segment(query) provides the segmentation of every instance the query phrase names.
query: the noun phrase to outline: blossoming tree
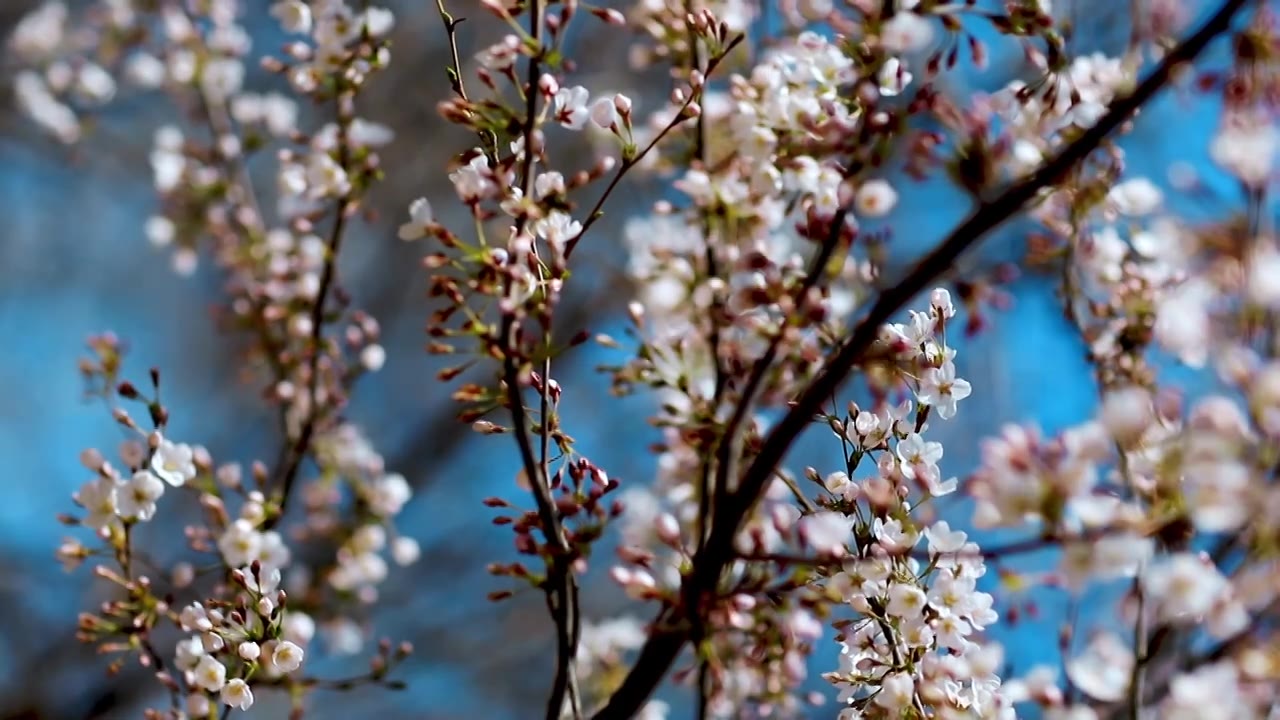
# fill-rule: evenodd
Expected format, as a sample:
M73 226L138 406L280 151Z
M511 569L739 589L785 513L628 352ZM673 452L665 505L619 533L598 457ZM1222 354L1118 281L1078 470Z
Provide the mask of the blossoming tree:
M1274 6L1238 0L1198 9L1169 0L1133 3L1123 54L1072 56L1066 38L1072 14L1041 0L780 0L649 0L618 8L570 0L438 0L433 7L453 54L449 68L431 68L440 116L473 136L446 172L471 222L451 228L424 197L411 203L396 235L420 246L431 289L428 353L462 358L438 380L460 405L459 421L519 452L521 495L485 501L520 559L494 562L494 603L527 586L543 594L556 637L545 718L664 718L670 707L653 693L664 681L687 687L698 717L982 718L1275 717L1280 666L1276 629L1280 563L1280 255L1268 206L1280 100L1280 40ZM365 84L391 62L392 12L358 0L283 0L269 9L290 42L257 60L287 91L245 88L251 46L237 0L98 0L81 14L48 1L11 33L17 102L35 123L65 143L83 142L89 116L125 89L169 97L195 120L157 131L150 159L159 205L143 231L185 273L208 256L223 274L227 317L252 350L243 358L278 415L279 456L238 463L171 436L161 390L161 372L126 380L120 339L95 335L80 370L129 436L114 458L85 449L86 480L64 522L83 531L57 551L69 566L86 562L115 588L112 601L80 616L79 636L114 659L150 668L165 696L151 717L223 717L278 692L302 715L312 691L358 685L403 686L393 670L412 648L381 643L365 676L330 681L307 670L316 628L343 638L360 631L342 619L375 602L391 567L420 559L412 530L394 523L412 491L343 412L361 377L385 364L378 323L342 292L337 263L350 228L395 163L378 156L391 132L360 108ZM972 385L956 375L954 338L977 331L1000 277L955 274L956 259L1014 217L1030 225L1024 262L1059 286L1063 311L1084 342L1100 394L1097 417L1053 435L1018 424L982 442L980 468L956 478L931 427L963 416ZM1153 181L1129 171L1118 143L1148 102L1172 83L1221 104L1221 125L1207 153L1243 189L1242 221L1202 228L1186 219ZM617 392L652 396L658 473L652 482L621 481L578 449L560 411L576 398L555 379L563 360L593 341L627 357L607 371ZM562 325L561 299L574 283L579 248L616 241L592 229L635 175L669 182L669 198L628 221L623 238L633 296L624 340ZM988 632L1002 622L1002 594L1020 591L987 569L1031 550L1052 551L1043 573L1017 578L1107 609L1061 618L1061 666L1011 667ZM948 177L972 199L971 213L922 258L899 257L877 225L912 181ZM634 42L630 62L669 73L669 99L653 109L576 83L573 31ZM183 502L199 508L184 540L206 562L154 568L139 530ZM984 70L992 51L1021 53L1032 74L990 95L947 92L947 77ZM584 618L579 597L595 574L619 584L648 617ZM1162 358L1216 373L1218 393L1193 398L1160 376ZM462 58L455 35L464 13L491 15L502 28L473 59ZM254 188L247 163L258 156L275 162L276 188ZM807 430L825 436L827 452L799 458L788 451ZM978 544L973 529L1020 530L1022 541ZM328 119L307 127L298 103L310 100ZM830 694L806 681L816 663Z

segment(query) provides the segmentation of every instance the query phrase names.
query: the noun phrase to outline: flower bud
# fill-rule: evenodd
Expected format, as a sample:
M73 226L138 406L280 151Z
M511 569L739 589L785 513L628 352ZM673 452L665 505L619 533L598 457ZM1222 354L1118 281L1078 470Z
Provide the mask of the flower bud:
M558 82L554 76L550 74L543 74L539 79L539 89L542 94L547 97L553 96L559 91L560 87Z
M82 465L89 470L97 472L103 466L104 459L101 453L97 450L89 447L81 452L79 458Z
M182 589L190 586L195 578L195 568L190 562L180 562L175 565L171 571L171 581L175 588Z
M1154 420L1154 411L1150 393L1140 387L1128 387L1109 392L1103 399L1100 418L1109 433L1122 445L1127 446L1137 441Z
M945 288L935 288L932 292L930 298L930 305L939 315L945 319L953 318L956 312L949 291Z
M655 531L660 541L669 546L678 549L681 545L680 530L678 522L672 514L664 512L658 515L655 521Z
M625 25L625 16L619 11L612 8L602 8L594 7L590 9L591 14L606 23L611 25L620 26Z

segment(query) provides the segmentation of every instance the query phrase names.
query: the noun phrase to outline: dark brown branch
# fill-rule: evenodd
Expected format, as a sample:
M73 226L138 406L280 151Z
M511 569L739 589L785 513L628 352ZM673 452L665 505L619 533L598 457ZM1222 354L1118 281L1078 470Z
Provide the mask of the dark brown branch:
M982 204L941 243L923 259L897 285L884 292L837 353L766 439L759 453L742 476L737 492L728 498L724 507L717 509L717 520L706 548L694 560L692 573L684 582L693 584L695 597L714 589L726 564L734 558L733 539L777 466L781 463L796 438L807 428L825 400L835 394L878 337L879 329L934 280L949 270L962 253L1017 213L1043 189L1054 183L1092 152L1169 82L1176 68L1198 56L1212 40L1227 30L1233 17L1253 0L1228 0L1192 36L1171 51L1131 94L1115 100L1102 118L1030 176ZM629 675L594 720L621 720L634 716L665 676L689 638L687 614L697 608L677 607L662 614Z
M1124 527L1106 527L1083 532L1077 535L1043 535L1008 542L1001 545L934 553L922 550L909 551L910 556L922 562L928 562L934 558L967 559L994 561L1046 550L1074 545L1094 543L1104 539L1134 534L1135 529ZM831 555L824 556L781 553L761 553L757 554L737 554L736 559L755 562L771 562L784 565L839 568L849 559L848 555L837 556ZM1157 535L1167 525L1161 525L1140 534L1144 537Z
M287 447L283 461L278 467L273 489L277 494L278 511L263 524L267 527L274 526L284 516L290 496L322 414L316 399L319 382L319 362L322 350L325 304L336 279L336 265L345 231L347 216L353 209L349 206L354 198L354 187L339 200L336 215L326 246L326 254L319 286L310 316L311 324L309 370L307 393L310 402L305 419L297 437ZM348 145L348 130L353 118L342 98L342 92L340 88L335 95L338 107L337 140L339 163L344 170L350 171L350 155Z
M503 321L505 347L504 376L513 424L513 429L547 544L551 549L544 588L547 606L557 630L557 657L555 674L545 716L549 720L560 720L567 696L573 718L580 718L582 712L576 677L575 662L580 625L577 581L571 567L570 551L550 488L549 449L550 436L549 393L551 362L549 354L543 361L540 394L540 456L535 458L520 381L520 373L516 357L520 329L513 314ZM530 34L533 45L527 71L525 97L524 153L521 164L521 178L524 198L534 197L535 136L538 122L538 102L546 9L544 0L529 0ZM529 218L525 217L518 222L517 234L524 231ZM550 345L551 333L548 318L543 339ZM539 280L544 280L539 262Z

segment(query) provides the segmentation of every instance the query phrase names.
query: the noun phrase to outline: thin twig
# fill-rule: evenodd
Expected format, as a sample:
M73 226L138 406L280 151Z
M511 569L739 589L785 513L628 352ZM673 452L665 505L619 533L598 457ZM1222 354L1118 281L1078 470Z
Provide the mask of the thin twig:
M576 235L568 240L565 247L565 260L569 258L578 244L590 228L603 216L602 209L605 203L619 184L624 175L643 160L669 132L689 118L686 112L693 102L702 98L701 90L691 93L673 119L655 135L649 143L632 158L625 158L599 198L582 222L582 227ZM709 76L728 53L743 41L745 36L739 35L731 39L723 51L709 62L706 74Z
M1128 699L1130 720L1140 719L1143 702L1143 688L1149 659L1147 643L1148 638L1146 596L1141 583L1142 574L1141 570L1136 574L1133 584L1137 602L1137 615L1134 628L1134 644L1135 658L1130 680Z
M445 27L452 60L452 64L448 69L449 78L453 91L464 101L469 101L462 75L462 68L456 38L456 29L458 25L465 21L465 18L453 18L447 11L444 4L444 0L437 0L437 8L442 21Z

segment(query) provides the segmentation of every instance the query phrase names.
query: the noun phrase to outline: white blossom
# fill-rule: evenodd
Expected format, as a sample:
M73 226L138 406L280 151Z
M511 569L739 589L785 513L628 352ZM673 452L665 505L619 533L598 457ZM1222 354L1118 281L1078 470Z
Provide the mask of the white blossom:
M301 0L285 0L287 1L273 3L270 8L271 15L277 20L286 32L296 34L309 34L312 28L312 15L310 6Z
M76 500L89 513L80 521L86 526L96 530L100 530L110 525L116 520L118 511L118 495L119 491L117 483L109 478L96 478L85 483L76 494Z
M66 5L59 1L50 1L42 4L34 10L21 17L10 33L8 41L9 49L28 62L41 60L53 54L63 42L65 37L68 12Z
M426 198L418 198L410 204L409 209L410 221L400 226L398 236L401 240L410 241L426 237L430 226L434 223L434 218L431 205Z
M587 105L589 98L589 93L587 89L581 86L562 88L554 95L555 117L560 124L567 128L574 130L579 130L583 128L592 114Z
M1275 156L1280 145L1280 133L1273 122L1265 118L1240 116L1229 118L1210 144L1210 155L1213 161L1251 187L1262 187L1271 175Z
M213 656L209 654L201 654L192 673L193 683L200 688L209 692L216 692L222 689L226 683L227 668Z
M271 656L272 666L281 673L289 673L298 669L303 662L304 652L301 647L287 640L278 642Z
M406 566L414 564L420 556L421 552L419 544L415 539L408 537L399 537L391 544L391 555L396 564Z
M879 90L880 94L886 97L893 97L901 94L912 81L914 76L907 69L906 63L895 57L890 57L885 62L878 74Z
M1169 621L1195 621L1210 611L1227 587L1227 581L1213 564L1188 553L1177 553L1161 559L1144 572L1142 578L1143 587L1162 620Z
M491 178L488 158L483 154L479 154L474 157L464 166L450 174L449 178L454 185L458 195L464 202L475 202L485 197L496 188Z
M160 478L172 486L177 487L181 486L196 476L196 472L193 449L187 444L175 443L164 437L155 449L151 462L151 470Z
M244 680L237 678L229 681L221 688L220 697L223 704L236 708L242 711L248 710L254 704L254 695L249 685Z
M956 377L954 364L948 360L941 367L927 370L922 377L916 396L920 403L933 406L937 409L938 416L943 419L950 419L956 415L957 402L971 396L971 385L966 381Z
M367 501L372 511L382 517L391 517L397 515L413 494L411 488L403 476L395 473L386 475L372 485Z
M902 53L915 52L923 49L933 40L934 28L931 21L913 12L898 12L881 26L880 40L883 47L890 53Z
M1078 688L1091 698L1105 702L1113 702L1121 700L1128 690L1133 666L1135 662L1133 653L1115 634L1106 633L1095 636L1083 653L1066 661L1066 672Z
M217 545L227 565L234 567L239 567L247 565L253 561L261 550L262 542L262 535L249 521L241 519L234 522L228 527L219 539Z
M612 97L599 97L590 105L590 119L593 124L602 129L611 130L618 126L620 117Z
M882 179L874 179L863 183L858 189L855 195L854 206L855 213L859 216L873 218L886 216L897 205L898 193L888 182Z
M799 524L799 530L808 545L820 554L839 555L845 553L846 545L852 538L852 522L840 512L821 511L801 518Z
M1146 178L1138 177L1123 182L1114 186L1108 191L1107 199L1121 214L1131 216L1145 216L1155 211L1159 206L1162 200L1162 191Z
M146 470L138 470L117 492L119 513L121 517L147 521L153 517L156 511L156 501L163 495L165 484L151 472Z

